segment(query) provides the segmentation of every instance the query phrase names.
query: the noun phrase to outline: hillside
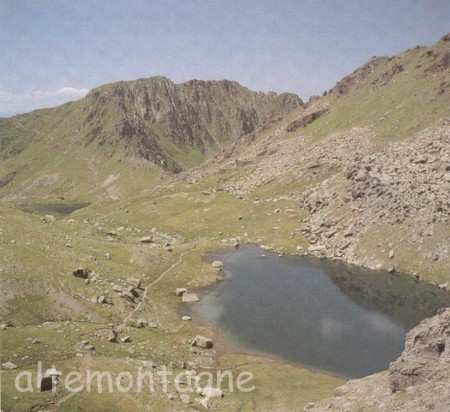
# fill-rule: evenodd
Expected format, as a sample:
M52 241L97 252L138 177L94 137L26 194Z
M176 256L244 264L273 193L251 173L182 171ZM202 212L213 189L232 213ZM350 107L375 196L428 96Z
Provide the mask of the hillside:
M154 78L110 84L94 89L82 100L66 104L54 109L39 110L31 113L0 120L0 160L0 186L5 192L26 195L33 193L52 193L58 196L80 196L101 186L108 187L108 180L124 174L127 178L120 177L126 188L135 168L141 169L146 176L140 184L142 188L146 179L154 180L160 169L177 173L183 169L200 163L205 159L227 147L242 136L262 128L304 103L294 94L257 93L230 81L200 81L194 80L178 85L163 77ZM14 180L11 190L7 186Z
M448 280L450 233L449 219L450 161L450 74L449 66L450 39L448 34L431 47L416 47L394 57L375 58L342 80L324 96L311 99L306 106L289 115L283 122L251 144L243 144L222 156L216 162L187 172L187 179L201 180L213 176L219 179L216 188L261 204L283 202L286 210L293 209L303 217L297 221L291 220L288 233L277 230L277 239L269 235L262 241L295 253L297 245L313 255L337 259L377 269L383 268L414 274L427 280L445 284Z
M190 81L179 85L161 77L105 85L91 91L83 100L0 120L0 309L2 336L2 361L12 369L2 371L2 399L5 410L162 410L192 411L202 407L194 392L188 400L173 386L166 392L130 394L81 392L75 396L60 386L56 392L16 393L13 380L18 372L33 370L40 359L46 368L55 363L62 372L94 370L137 371L138 366L151 371L167 364L173 373L186 372L191 376L205 370L251 370L257 390L251 393L226 392L224 398L208 399L208 406L225 411L282 411L321 410L330 404L315 403L332 395L345 379L258 355L243 353L215 329L182 319L178 287L194 291L224 280L222 272L204 259L206 253L250 243L285 254L298 254L338 260L392 273L392 278L379 280L376 272L360 277L356 267L329 273L331 282L353 301L371 307L381 306L401 321L415 323L420 320L396 306L448 301L450 275L450 34L431 46L412 48L394 57L375 57L319 97L311 98L306 105L294 94L255 93L231 81ZM391 396L388 371L349 383L337 392L331 407L364 408L364 397L369 394L374 411L380 394L389 410L410 410L430 387L435 404L447 406L445 374L446 357L438 358L441 375ZM426 281L422 293L414 293L396 278L395 271L413 275L410 285ZM213 348L190 346L197 335L214 338ZM391 288L395 303L379 292ZM411 331L403 360L413 348ZM440 351L442 335L431 341ZM426 334L428 322L414 331ZM162 388L161 377L155 377L156 387ZM420 341L416 351L427 354ZM64 208L78 209L66 216ZM441 318L448 324L448 309Z

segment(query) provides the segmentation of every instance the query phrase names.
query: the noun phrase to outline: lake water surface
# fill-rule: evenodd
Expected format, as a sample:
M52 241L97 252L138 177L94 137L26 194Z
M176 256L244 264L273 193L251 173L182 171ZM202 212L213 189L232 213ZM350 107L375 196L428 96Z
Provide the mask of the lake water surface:
M450 296L435 287L419 283L410 277L369 270L343 264L304 257L286 256L280 257L276 254L264 251L257 246L241 246L239 250L210 254L208 260L223 260L225 281L200 293L201 299L199 303L183 308L197 320L219 327L240 347L253 351L262 352L285 360L350 378L365 376L388 368L389 362L397 358L404 348L405 333L426 317L433 315L438 308L450 305Z
M32 204L24 205L21 209L27 212L41 214L52 214L62 216L68 215L79 209L86 207L90 205L90 203L40 203L38 204Z

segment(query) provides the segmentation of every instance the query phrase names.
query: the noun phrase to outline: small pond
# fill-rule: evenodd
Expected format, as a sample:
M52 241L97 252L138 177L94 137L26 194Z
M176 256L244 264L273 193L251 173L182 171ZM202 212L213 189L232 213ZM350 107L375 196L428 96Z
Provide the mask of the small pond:
M323 261L307 257L283 256L264 251L257 246L242 246L237 250L210 254L207 259L224 261L224 283L206 289L200 293L201 299L199 303L182 307L184 313L188 312L198 321L218 327L237 345L247 350L263 353L306 366L350 378L362 377L388 368L390 362L397 358L404 348L405 333L426 317L433 315L438 308L450 305L450 296L433 286L420 283L408 276L374 271L331 261Z
M90 203L42 203L38 204L29 204L22 206L22 210L26 212L39 214L46 215L52 215L65 216L70 214L79 209L86 207L90 205Z

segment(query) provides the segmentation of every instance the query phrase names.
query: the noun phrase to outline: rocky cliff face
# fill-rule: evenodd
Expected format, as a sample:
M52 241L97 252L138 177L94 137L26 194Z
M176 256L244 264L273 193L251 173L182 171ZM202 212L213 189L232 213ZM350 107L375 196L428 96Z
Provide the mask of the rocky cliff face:
M389 382L392 392L405 391L412 387L432 381L445 383L450 375L450 308L438 310L438 314L433 318L424 320L416 327L407 334L406 339L405 349L401 356L389 366ZM448 399L447 410L450 410L450 396Z
M310 412L333 411L413 411L417 412L434 411L445 412L450 410L450 401L448 381L450 374L450 308L439 310L435 316L424 320L406 335L405 349L399 358L391 364L388 372L383 372L366 378L350 381L335 391L335 397L329 402L308 405L304 410Z
M232 81L204 81L194 80L181 84L175 84L162 76L128 82L121 82L101 87L90 92L86 99L90 107L84 122L89 142L106 144L111 141L111 133L119 141L125 144L131 155L151 160L171 171L178 172L190 162L183 158L183 152L188 156L190 151L197 152L199 160L226 147L240 137L255 131L304 104L295 94L256 93ZM107 113L115 112L113 125L106 124Z

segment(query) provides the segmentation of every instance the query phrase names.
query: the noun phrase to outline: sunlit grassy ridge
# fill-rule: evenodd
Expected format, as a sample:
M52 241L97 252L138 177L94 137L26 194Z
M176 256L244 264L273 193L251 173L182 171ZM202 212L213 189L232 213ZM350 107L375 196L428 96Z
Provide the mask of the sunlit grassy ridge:
M349 87L349 91L344 94L339 94L339 85L324 98L331 106L330 113L318 120L307 129L310 135L316 139L338 131L361 125L367 126L376 133L375 141L379 147L409 137L440 119L447 116L450 110L450 101L449 92L450 76L448 68L436 73L426 71L449 52L449 42L441 40L431 47L417 47L406 51L392 58L374 58L365 65L343 80L341 84L346 82L346 79L356 79Z

